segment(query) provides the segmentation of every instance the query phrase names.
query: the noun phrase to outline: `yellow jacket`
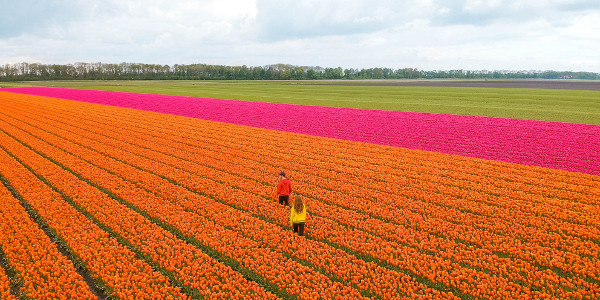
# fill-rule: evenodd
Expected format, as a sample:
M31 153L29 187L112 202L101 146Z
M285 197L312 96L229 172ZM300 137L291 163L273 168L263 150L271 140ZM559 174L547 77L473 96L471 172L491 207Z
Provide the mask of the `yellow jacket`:
M304 205L301 213L297 213L292 204L291 208L290 219L290 223L300 223L305 222L306 218L306 208Z

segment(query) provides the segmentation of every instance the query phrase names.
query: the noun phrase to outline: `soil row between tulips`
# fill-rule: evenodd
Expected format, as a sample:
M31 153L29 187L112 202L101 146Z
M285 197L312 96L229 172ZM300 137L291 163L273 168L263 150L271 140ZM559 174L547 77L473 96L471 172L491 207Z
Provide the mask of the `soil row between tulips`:
M4 272L9 282L10 293L17 299L20 297L21 293L22 281L18 278L17 273L14 269L10 264L0 244L0 267ZM4 177L0 173L0 180L7 188L11 185L6 185L7 183Z

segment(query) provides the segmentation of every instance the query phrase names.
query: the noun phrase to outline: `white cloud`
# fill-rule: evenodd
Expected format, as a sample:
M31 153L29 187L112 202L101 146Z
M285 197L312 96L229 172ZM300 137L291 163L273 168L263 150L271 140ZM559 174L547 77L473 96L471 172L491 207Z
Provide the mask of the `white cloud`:
M580 70L600 72L598 50L600 46L600 2L583 0L514 1L502 0L414 0L406 1L384 0L376 1L258 0L254 1L236 0L166 1L68 0L43 2L30 0L0 0L0 7L6 8L0 23L0 63L32 62L53 63L67 63L80 61L116 63L125 61L167 64L184 63L200 63L260 65L275 63L351 68L386 67L398 68L413 67L424 69L533 69Z

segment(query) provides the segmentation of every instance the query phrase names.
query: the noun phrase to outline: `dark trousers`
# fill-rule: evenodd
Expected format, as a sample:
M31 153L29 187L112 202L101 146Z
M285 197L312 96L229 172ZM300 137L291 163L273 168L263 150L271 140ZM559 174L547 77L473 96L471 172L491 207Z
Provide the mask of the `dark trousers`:
M299 236L303 236L304 235L304 231L305 223L303 222L299 223L293 223L293 231L297 233L298 233Z
M279 198L279 203L283 205L285 201L285 205L288 206L289 204L289 195L283 196L280 195Z

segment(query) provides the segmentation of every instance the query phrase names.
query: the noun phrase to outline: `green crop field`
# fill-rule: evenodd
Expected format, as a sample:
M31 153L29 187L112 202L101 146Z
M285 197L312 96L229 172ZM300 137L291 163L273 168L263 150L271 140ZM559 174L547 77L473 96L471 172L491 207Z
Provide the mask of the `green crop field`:
M441 113L498 117L594 124L600 124L600 91L551 89L509 88L424 87L398 86L351 86L343 85L338 82L316 81L52 81L50 82L28 82L2 83L1 87L16 86L49 86L158 94L178 95L243 100L340 107Z

